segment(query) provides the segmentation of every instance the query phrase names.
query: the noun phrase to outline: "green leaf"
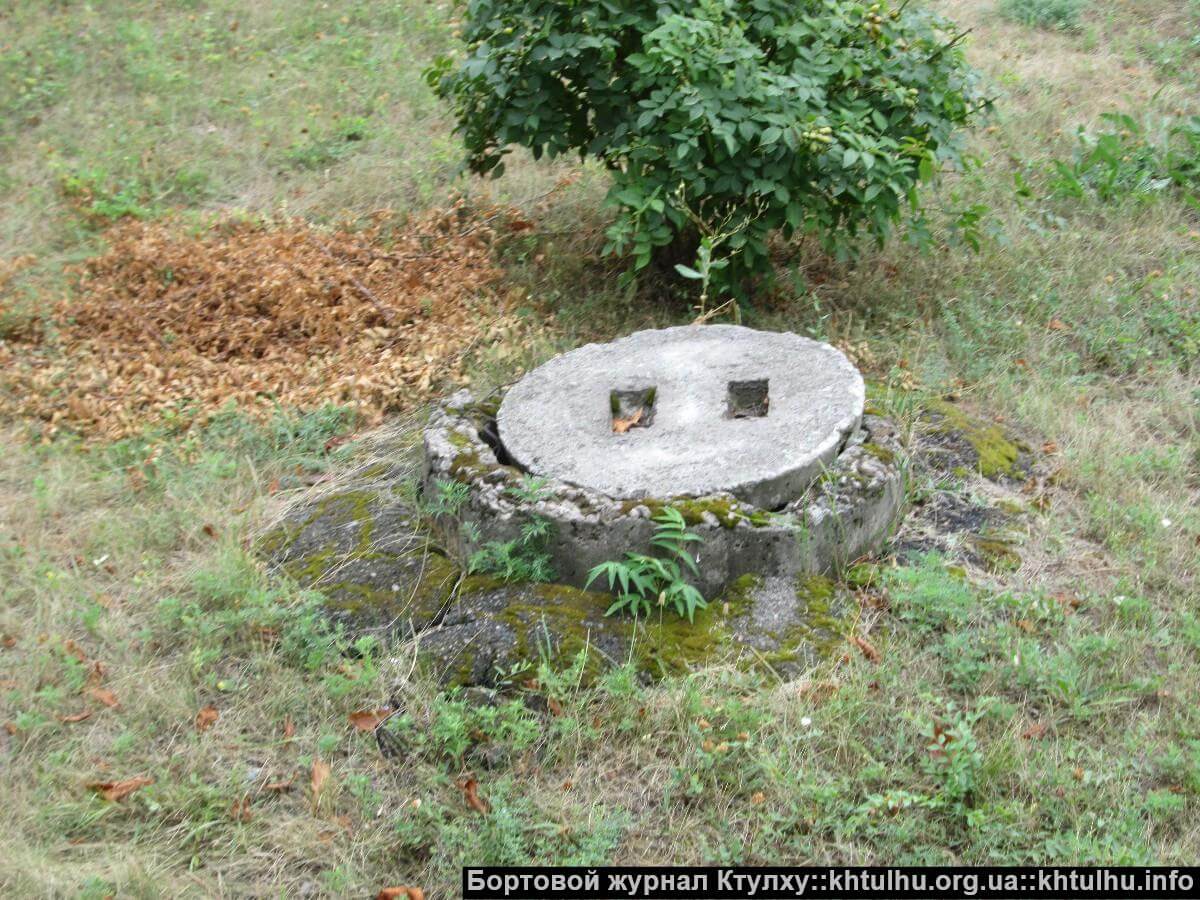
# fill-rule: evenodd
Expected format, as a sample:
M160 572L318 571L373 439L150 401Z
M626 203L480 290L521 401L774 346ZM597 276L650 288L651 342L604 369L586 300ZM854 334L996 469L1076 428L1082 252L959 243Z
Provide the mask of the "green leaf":
M787 206L786 211L786 217L788 224L797 229L802 226L804 218L804 210L802 205L797 201L793 199Z
M610 616L629 606L631 598L623 595L623 596L617 598L607 609L605 613L606 616Z

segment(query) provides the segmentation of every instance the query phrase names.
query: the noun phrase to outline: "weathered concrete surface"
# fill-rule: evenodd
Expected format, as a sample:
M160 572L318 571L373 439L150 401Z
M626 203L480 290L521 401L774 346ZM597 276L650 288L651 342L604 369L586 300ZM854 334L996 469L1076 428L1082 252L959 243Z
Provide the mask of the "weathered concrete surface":
M505 395L498 414L499 438L515 463L528 472L619 499L727 494L762 509L772 509L793 500L834 461L847 438L859 427L864 405L864 383L854 366L834 347L788 333L763 332L732 325L708 325L639 332L611 343L588 345L556 358L528 374ZM653 400L652 422L643 428L649 413L623 433L613 432L614 394L649 393ZM754 400L760 382L768 381L766 403Z
M412 439L415 424L377 431L362 449L363 461L328 483L309 488L276 518L257 542L258 550L272 565L302 585L323 593L331 616L343 620L356 631L376 630L414 635L438 620L461 575L458 566L433 550L426 525L411 503L420 470Z
M690 623L671 614L636 622L625 616L605 617L611 596L548 585L507 585L471 580L439 624L420 633L418 644L441 680L461 684L491 684L499 673L546 659L565 667L582 651L588 654L591 672L631 659L644 674L654 677L720 661L767 667L783 677L799 673L845 642L858 607L849 591L824 578L760 580L748 576L712 602Z
M502 464L488 441L491 410L474 403L469 394L461 391L433 416L425 432L424 494L434 497L440 483L458 481L468 486L468 497L457 517L469 528L445 528L456 552L466 557L486 542L515 540L532 515L546 520L553 526L548 548L559 582L583 588L592 567L630 552L648 552L655 528L653 515L668 505L678 510L701 540L696 551L699 574L692 580L705 595L717 595L742 575L784 576L825 573L879 547L894 526L904 495L898 436L889 420L868 415L816 481L778 509L762 509L727 493L696 497L659 496L625 501L554 479L545 480L535 501L522 487L526 476L514 466Z
M637 624L627 616L605 616L611 595L550 584L505 584L493 578L467 575L443 550L441 542L411 505L417 470L406 433L379 432L369 452L374 458L327 485L307 490L258 540L260 550L274 567L325 596L328 612L354 633L370 632L410 643L424 665L444 683L491 685L503 674L547 658L564 667L582 650L588 652L590 671L631 659L649 677L718 661L768 666L782 676L805 669L831 648L842 644L856 607L849 592L825 578L741 578L689 623L670 613Z
M988 573L1009 572L1021 567L1022 512L1038 509L1035 456L1027 443L996 423L979 419L953 402L932 399L923 405L913 440L911 455L913 476L918 482L944 485L940 490L922 493L915 500L893 542L894 553L903 558L933 551Z
M852 569L844 584L806 574L765 578L745 574L720 594L710 594L710 607L692 625L670 614L637 627L625 616L605 617L610 596L557 585L507 585L488 578L465 576L458 562L447 556L442 536L431 535L412 503L422 472L414 444L418 428L411 423L374 433L359 450L359 465L295 496L257 543L266 560L301 583L322 592L331 615L344 622L350 633L371 632L407 642L427 667L448 683L491 684L499 673L549 656L563 663L585 646L594 667L631 658L649 676L724 660L768 668L783 676L802 671L824 654L841 651L858 610L853 590L861 565ZM935 551L985 570L991 566L980 549L1013 536L1029 498L1021 493L1032 459L1027 447L952 405L929 416L910 447L910 464L924 479L959 486L924 495L882 552L902 555ZM459 441L461 473L508 482L507 468L470 457L467 443ZM735 503L686 507L691 518L736 524L742 513ZM496 412L485 406L472 409L484 420ZM1007 470L987 461L1015 459ZM886 446L876 445L866 455L886 455ZM876 417L866 416L867 432Z

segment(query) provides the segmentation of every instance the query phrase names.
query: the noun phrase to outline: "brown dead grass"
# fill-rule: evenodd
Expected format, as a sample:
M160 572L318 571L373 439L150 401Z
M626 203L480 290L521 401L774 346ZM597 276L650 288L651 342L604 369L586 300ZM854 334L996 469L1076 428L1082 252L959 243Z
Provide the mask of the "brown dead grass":
M116 438L136 433L153 423L203 420L232 401L252 415L267 415L277 407L311 407L327 403L352 405L372 424L391 411L408 408L448 384L467 380L462 365L472 349L484 342L518 339L522 326L508 311L497 287L501 274L492 257L498 230L525 227L508 209L473 209L462 203L400 223L387 211L372 215L366 228L321 230L301 221L222 223L197 237L173 223L123 222L106 232L108 251L82 265L75 294L57 306L47 337L0 341L0 412L40 421L48 435L65 429L91 437Z

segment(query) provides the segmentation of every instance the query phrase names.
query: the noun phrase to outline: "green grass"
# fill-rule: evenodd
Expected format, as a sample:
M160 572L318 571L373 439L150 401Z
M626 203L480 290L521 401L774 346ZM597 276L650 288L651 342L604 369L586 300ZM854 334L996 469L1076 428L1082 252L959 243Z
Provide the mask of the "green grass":
M432 895L453 893L459 863L1188 863L1200 855L1200 619L1198 573L1200 434L1200 216L1179 185L1145 188L1161 175L1163 124L1196 116L1198 59L1186 48L1200 21L1195 4L1095 2L1076 32L1029 29L995 17L993 0L941 5L977 32L970 52L999 93L997 120L973 142L982 165L946 187L943 207L989 206L980 253L966 251L943 225L934 252L915 256L900 239L843 266L802 245L781 256L781 289L746 315L749 325L790 329L862 348L869 376L922 397L954 392L1047 449L1048 479L1031 491L1016 571L985 576L930 555L889 570L881 589L889 604L870 634L883 659L833 658L811 673L807 688L720 666L646 687L623 669L584 689L572 672L539 672L540 690L562 706L557 717L508 697L493 708L434 689L393 646L340 632L314 613L317 598L263 570L244 545L282 498L353 455L353 446L325 449L353 420L337 408L288 413L255 427L232 411L207 427L104 446L34 443L15 422L0 460L0 631L16 642L0 651L1 757L0 883L10 895L369 894L388 884L420 884ZM196 227L225 209L331 218L440 204L455 189L521 202L536 227L505 242L503 264L527 316L556 326L537 358L578 341L686 319L686 302L614 287L616 264L598 258L603 173L517 159L503 182L485 186L456 177L457 146L419 74L425 59L451 45L448 11L434 5L374 0L351 9L294 2L248 12L243 4L17 4L0 19L0 257L34 253L40 260L4 287L22 321L0 327L0 340L56 301L71 282L67 267L94 251L105 220L176 213ZM1110 112L1134 115L1154 153L1117 155L1114 179L1086 167L1077 134L1111 131ZM345 716L384 705L394 694L405 710L388 724L405 753L389 760ZM501 382L532 360L495 342L474 361L479 382ZM145 775L155 780L119 804L104 803L84 785ZM94 659L121 705L111 710L87 695ZM472 812L456 782L472 772L491 813ZM314 758L331 764L333 775L315 800L307 789ZM192 721L210 703L220 720L201 734ZM230 815L233 803L250 796L250 821ZM579 180L536 202L564 174ZM1060 162L1082 187L1065 190Z
M1000 0L998 9L1006 18L1030 26L1071 30L1078 27L1081 14L1088 6L1088 0Z

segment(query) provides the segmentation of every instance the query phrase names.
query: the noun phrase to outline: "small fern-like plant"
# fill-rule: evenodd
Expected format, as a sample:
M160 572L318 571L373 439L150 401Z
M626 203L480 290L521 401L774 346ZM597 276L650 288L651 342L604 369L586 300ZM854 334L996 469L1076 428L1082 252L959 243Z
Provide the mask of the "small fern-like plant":
M473 574L482 573L491 574L506 582L550 582L555 576L551 558L547 548L552 526L548 519L535 515L522 525L520 536L514 540L504 542L492 541L485 544L469 557L468 570Z
M518 484L506 488L507 492L517 499L529 503L536 503L548 499L552 492L548 489L549 480L528 475L524 475Z
M418 502L421 510L424 514L432 518L444 517L457 517L462 508L469 498L469 485L458 481L444 480L437 480L434 485L434 490L430 496L420 498Z
M626 609L635 616L648 615L656 604L660 607L672 607L680 616L694 622L695 611L708 605L701 593L685 580L685 572L699 574L696 563L686 546L702 539L689 530L681 512L668 506L655 516L656 530L651 544L660 554L654 556L627 552L623 560L609 560L591 568L585 588L602 577L607 577L609 591L617 590L617 598L605 613L609 616Z

